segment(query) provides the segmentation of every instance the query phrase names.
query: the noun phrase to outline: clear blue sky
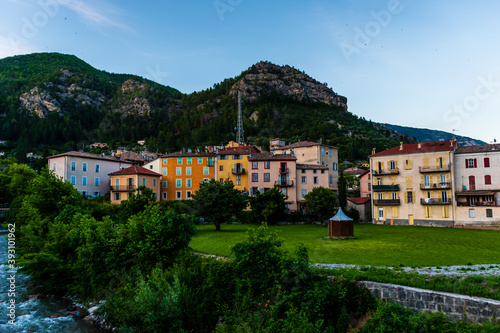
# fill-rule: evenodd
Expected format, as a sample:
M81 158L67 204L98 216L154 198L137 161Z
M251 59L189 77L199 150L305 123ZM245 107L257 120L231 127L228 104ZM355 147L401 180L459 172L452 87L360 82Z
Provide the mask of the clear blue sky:
M185 93L206 89L228 77L234 77L258 61L267 60L280 65L288 64L329 85L334 91L347 97L349 110L356 115L379 122L452 131L489 142L500 137L497 127L500 121L500 45L498 38L500 31L500 2L492 0L474 2L459 0L433 1L389 0L385 1L327 0L306 1L218 0L166 1L148 0L0 0L2 5L0 16L0 58L34 52L59 52L75 55L97 68L110 72L136 74L173 87Z

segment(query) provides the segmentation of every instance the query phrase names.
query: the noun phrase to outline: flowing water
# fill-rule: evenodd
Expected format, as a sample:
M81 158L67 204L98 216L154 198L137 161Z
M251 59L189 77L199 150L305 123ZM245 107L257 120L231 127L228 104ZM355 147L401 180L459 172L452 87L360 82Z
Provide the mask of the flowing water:
M8 255L6 251L9 244L5 232L0 235L0 333L9 332L44 333L82 333L99 332L89 324L80 320L76 320L72 315L67 313L67 309L70 304L51 297L43 297L37 298L30 294L35 292L32 287L29 276L19 273L10 271L10 266L5 264L8 259Z

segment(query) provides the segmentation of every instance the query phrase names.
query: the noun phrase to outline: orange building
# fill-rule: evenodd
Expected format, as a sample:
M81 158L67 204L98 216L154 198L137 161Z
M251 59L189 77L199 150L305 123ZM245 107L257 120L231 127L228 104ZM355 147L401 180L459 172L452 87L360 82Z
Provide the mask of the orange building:
M129 199L131 195L137 193L137 188L140 186L144 186L152 189L155 196L158 201L160 192L160 183L161 175L157 173L139 166L131 166L131 167L114 172L109 174L111 179L110 194L111 203L120 205L121 201Z
M191 152L185 153L179 152L161 156L161 173L162 177L161 186L161 200L181 200L190 199L192 194L199 189L200 182L207 181L215 178L215 167L216 153L210 153Z

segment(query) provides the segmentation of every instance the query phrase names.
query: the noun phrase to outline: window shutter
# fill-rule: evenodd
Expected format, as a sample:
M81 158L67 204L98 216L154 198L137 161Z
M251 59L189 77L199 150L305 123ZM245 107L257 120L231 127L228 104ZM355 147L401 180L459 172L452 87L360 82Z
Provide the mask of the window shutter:
M424 184L424 177L425 176L421 175L421 185L423 188Z
M468 159L465 159L465 167L468 168L469 168Z
M474 158L474 168L477 168L477 158Z
M487 156L485 159L484 157L484 167L490 167L490 160Z
M410 192L405 192L405 198L404 196L405 203L408 203L408 193Z
M398 169L398 162L396 159L395 164L396 169Z
M390 170L390 161L387 161L387 170Z
M439 163L439 158L436 158L436 166L438 169L440 164Z
M412 191L412 198L414 204L416 201L415 191Z

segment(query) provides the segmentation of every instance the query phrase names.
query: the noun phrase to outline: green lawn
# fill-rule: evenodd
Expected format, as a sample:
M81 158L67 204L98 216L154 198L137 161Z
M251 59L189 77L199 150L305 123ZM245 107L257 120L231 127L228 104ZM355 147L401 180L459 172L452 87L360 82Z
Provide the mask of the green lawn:
M328 234L327 228L319 225L270 226L270 230L278 230L278 234L284 239L284 248L292 252L301 242L309 249L310 262L318 263L329 263L390 266L440 266L478 264L500 264L500 231L407 226L392 226L365 224L354 224L354 231L355 239L345 240L324 239ZM251 228L256 228L256 225L221 225L222 232L216 232L213 225L197 225L197 234L192 240L190 245L196 252L226 256L230 256L233 245L246 239L246 229Z

